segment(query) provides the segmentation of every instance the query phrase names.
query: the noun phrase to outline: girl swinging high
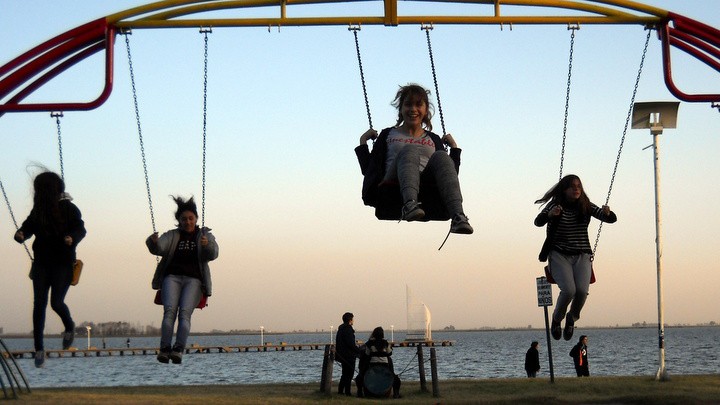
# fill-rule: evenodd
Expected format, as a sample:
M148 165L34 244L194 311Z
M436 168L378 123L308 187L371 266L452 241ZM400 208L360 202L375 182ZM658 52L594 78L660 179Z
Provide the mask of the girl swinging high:
M400 87L392 104L399 111L396 126L384 129L379 135L374 129L367 130L360 138L360 144L355 150L364 177L362 195L365 204L376 207L376 216L380 219L399 219L408 221L452 219L450 233L472 234L473 230L464 214L458 176L461 152L450 133L441 138L432 132L431 107L428 96L430 92L415 83ZM371 139L377 139L371 154L366 142ZM451 146L449 155L444 149L443 142Z

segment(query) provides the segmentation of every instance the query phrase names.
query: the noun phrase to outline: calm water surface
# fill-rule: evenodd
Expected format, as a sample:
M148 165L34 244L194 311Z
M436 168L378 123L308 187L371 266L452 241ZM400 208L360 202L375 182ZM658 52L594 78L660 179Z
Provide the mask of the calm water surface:
M280 383L320 382L323 350L304 350L300 351L192 354L184 356L183 365L159 364L152 355L48 359L43 369L35 369L32 358L18 360L32 387L113 386ZM434 332L434 340L453 340L453 347L437 347L439 379L459 378L472 379L525 377L523 366L525 352L533 340L540 341L541 369L539 377L549 377L546 340L544 330L512 331ZM583 333L589 337L588 347L591 376L644 375L653 376L658 369L657 329L577 329L576 337ZM666 328L666 367L670 375L720 373L720 356L717 351L720 340L720 327ZM554 372L558 377L575 375L569 352L578 339L552 341ZM396 370L403 380L418 380L416 348L396 348L393 355ZM217 346L260 344L260 336L190 336L189 343ZM308 334L266 335L265 342L310 343L329 342L330 334ZM156 347L160 338L132 337L131 347ZM11 349L32 349L32 339L4 339ZM106 338L107 347L125 347L125 338ZM61 339L46 339L46 349L59 348ZM74 345L84 348L86 341L80 335ZM337 382L341 373L336 365L333 378ZM102 346L101 340L92 337L91 345ZM394 338L400 342L405 335L396 332ZM356 333L358 339L366 339L366 332ZM429 359L429 351L425 349L425 360ZM429 362L425 368L429 379Z

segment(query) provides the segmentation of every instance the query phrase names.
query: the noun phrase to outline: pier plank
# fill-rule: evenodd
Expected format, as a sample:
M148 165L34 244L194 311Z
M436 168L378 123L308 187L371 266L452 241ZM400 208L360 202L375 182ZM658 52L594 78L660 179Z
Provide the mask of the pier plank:
M278 352L308 350L322 350L327 343L312 343L292 344L284 342L277 344L267 343L261 345L217 346L202 346L194 344L184 350L186 354L230 353L263 352ZM159 349L155 347L123 348L108 348L100 349L92 347L88 349L71 348L67 350L46 350L47 357L52 358L81 357L129 356L142 355L157 355ZM413 341L411 342L391 342L393 348L416 348L420 346L430 347L439 346L453 346L453 341ZM34 350L14 350L9 353L16 359L34 358Z

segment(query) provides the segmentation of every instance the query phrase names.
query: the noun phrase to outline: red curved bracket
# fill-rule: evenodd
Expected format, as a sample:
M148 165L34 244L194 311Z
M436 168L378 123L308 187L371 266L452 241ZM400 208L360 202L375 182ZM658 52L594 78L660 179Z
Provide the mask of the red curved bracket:
M108 98L112 90L113 72L115 28L107 24L105 18L101 18L68 31L39 45L0 67L0 99L9 95L25 84L30 82L7 101L0 105L0 116L7 112L68 111L93 109L103 104ZM105 51L105 83L103 91L95 100L88 102L75 102L51 103L19 104L25 97L70 67L104 49ZM33 81L41 72L56 64L57 65Z
M720 72L720 31L710 26L674 13L668 13L669 20L659 31L661 35L664 77L665 83L669 91L678 99L689 102L720 102L720 94L689 94L682 91L675 85L672 74L671 58L670 51L672 46L684 51L719 72ZM671 20L674 27L669 26Z

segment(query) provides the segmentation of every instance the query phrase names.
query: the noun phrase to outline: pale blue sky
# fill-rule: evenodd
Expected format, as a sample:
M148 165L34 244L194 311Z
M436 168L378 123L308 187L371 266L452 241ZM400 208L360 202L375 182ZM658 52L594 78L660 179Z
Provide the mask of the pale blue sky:
M541 327L545 319L536 302L535 280L543 268L536 258L545 230L533 226L537 199L557 180L567 75L569 31L563 26L436 26L431 34L446 126L464 152L460 177L466 212L477 232L471 236L452 235L442 251L437 251L450 223L413 224L377 221L360 199L361 176L353 151L367 125L353 38L345 26L332 27L216 28L210 38L206 225L212 227L220 245L220 257L212 266L215 290L209 307L193 316L193 331L220 329L315 330L339 324L342 312L353 311L360 330L380 325L405 328L405 283L431 308L434 327ZM151 230L123 36L116 37L115 88L108 102L92 112L66 112L62 121L67 188L84 214L89 234L77 251L86 266L80 286L71 288L67 300L76 321L124 321L160 325L160 308L152 304L150 282L155 262L142 243ZM720 198L714 179L720 171L720 114L708 104L681 103L677 129L667 129L661 139L666 321L671 324L718 321L720 270L716 256L720 221L714 205ZM172 194L201 196L202 37L195 29L135 30L130 38L157 224L160 232L174 227ZM598 277L578 326L627 324L657 320L652 152L650 131L629 130L610 204L619 222L604 227L595 264ZM640 26L582 26L576 35L565 172L579 174L592 200L599 205L605 200L646 35ZM414 82L433 87L424 32L416 26L372 27L359 32L373 121L377 130L394 124L396 114L390 104L398 85ZM87 21L145 3L141 1L0 1L0 65L49 38ZM0 136L4 143L0 175L19 222L31 207L31 176L26 168L35 161L58 171L56 128L48 113L21 113L0 117ZM14 229L5 208L0 215L2 293L0 326L7 332L30 332L32 299L26 252L11 240ZM96 56L63 75L29 101L94 99L102 83L102 57ZM653 32L636 101L673 101L662 80L660 44ZM689 91L720 92L720 76L697 61L674 52L676 81ZM720 27L716 1L657 1L645 2ZM420 4L417 9L445 15L465 8ZM60 322L49 308L46 332L60 332ZM351 5L359 10L381 10L382 2ZM339 9L313 8L329 16ZM439 116L432 123L441 131Z

